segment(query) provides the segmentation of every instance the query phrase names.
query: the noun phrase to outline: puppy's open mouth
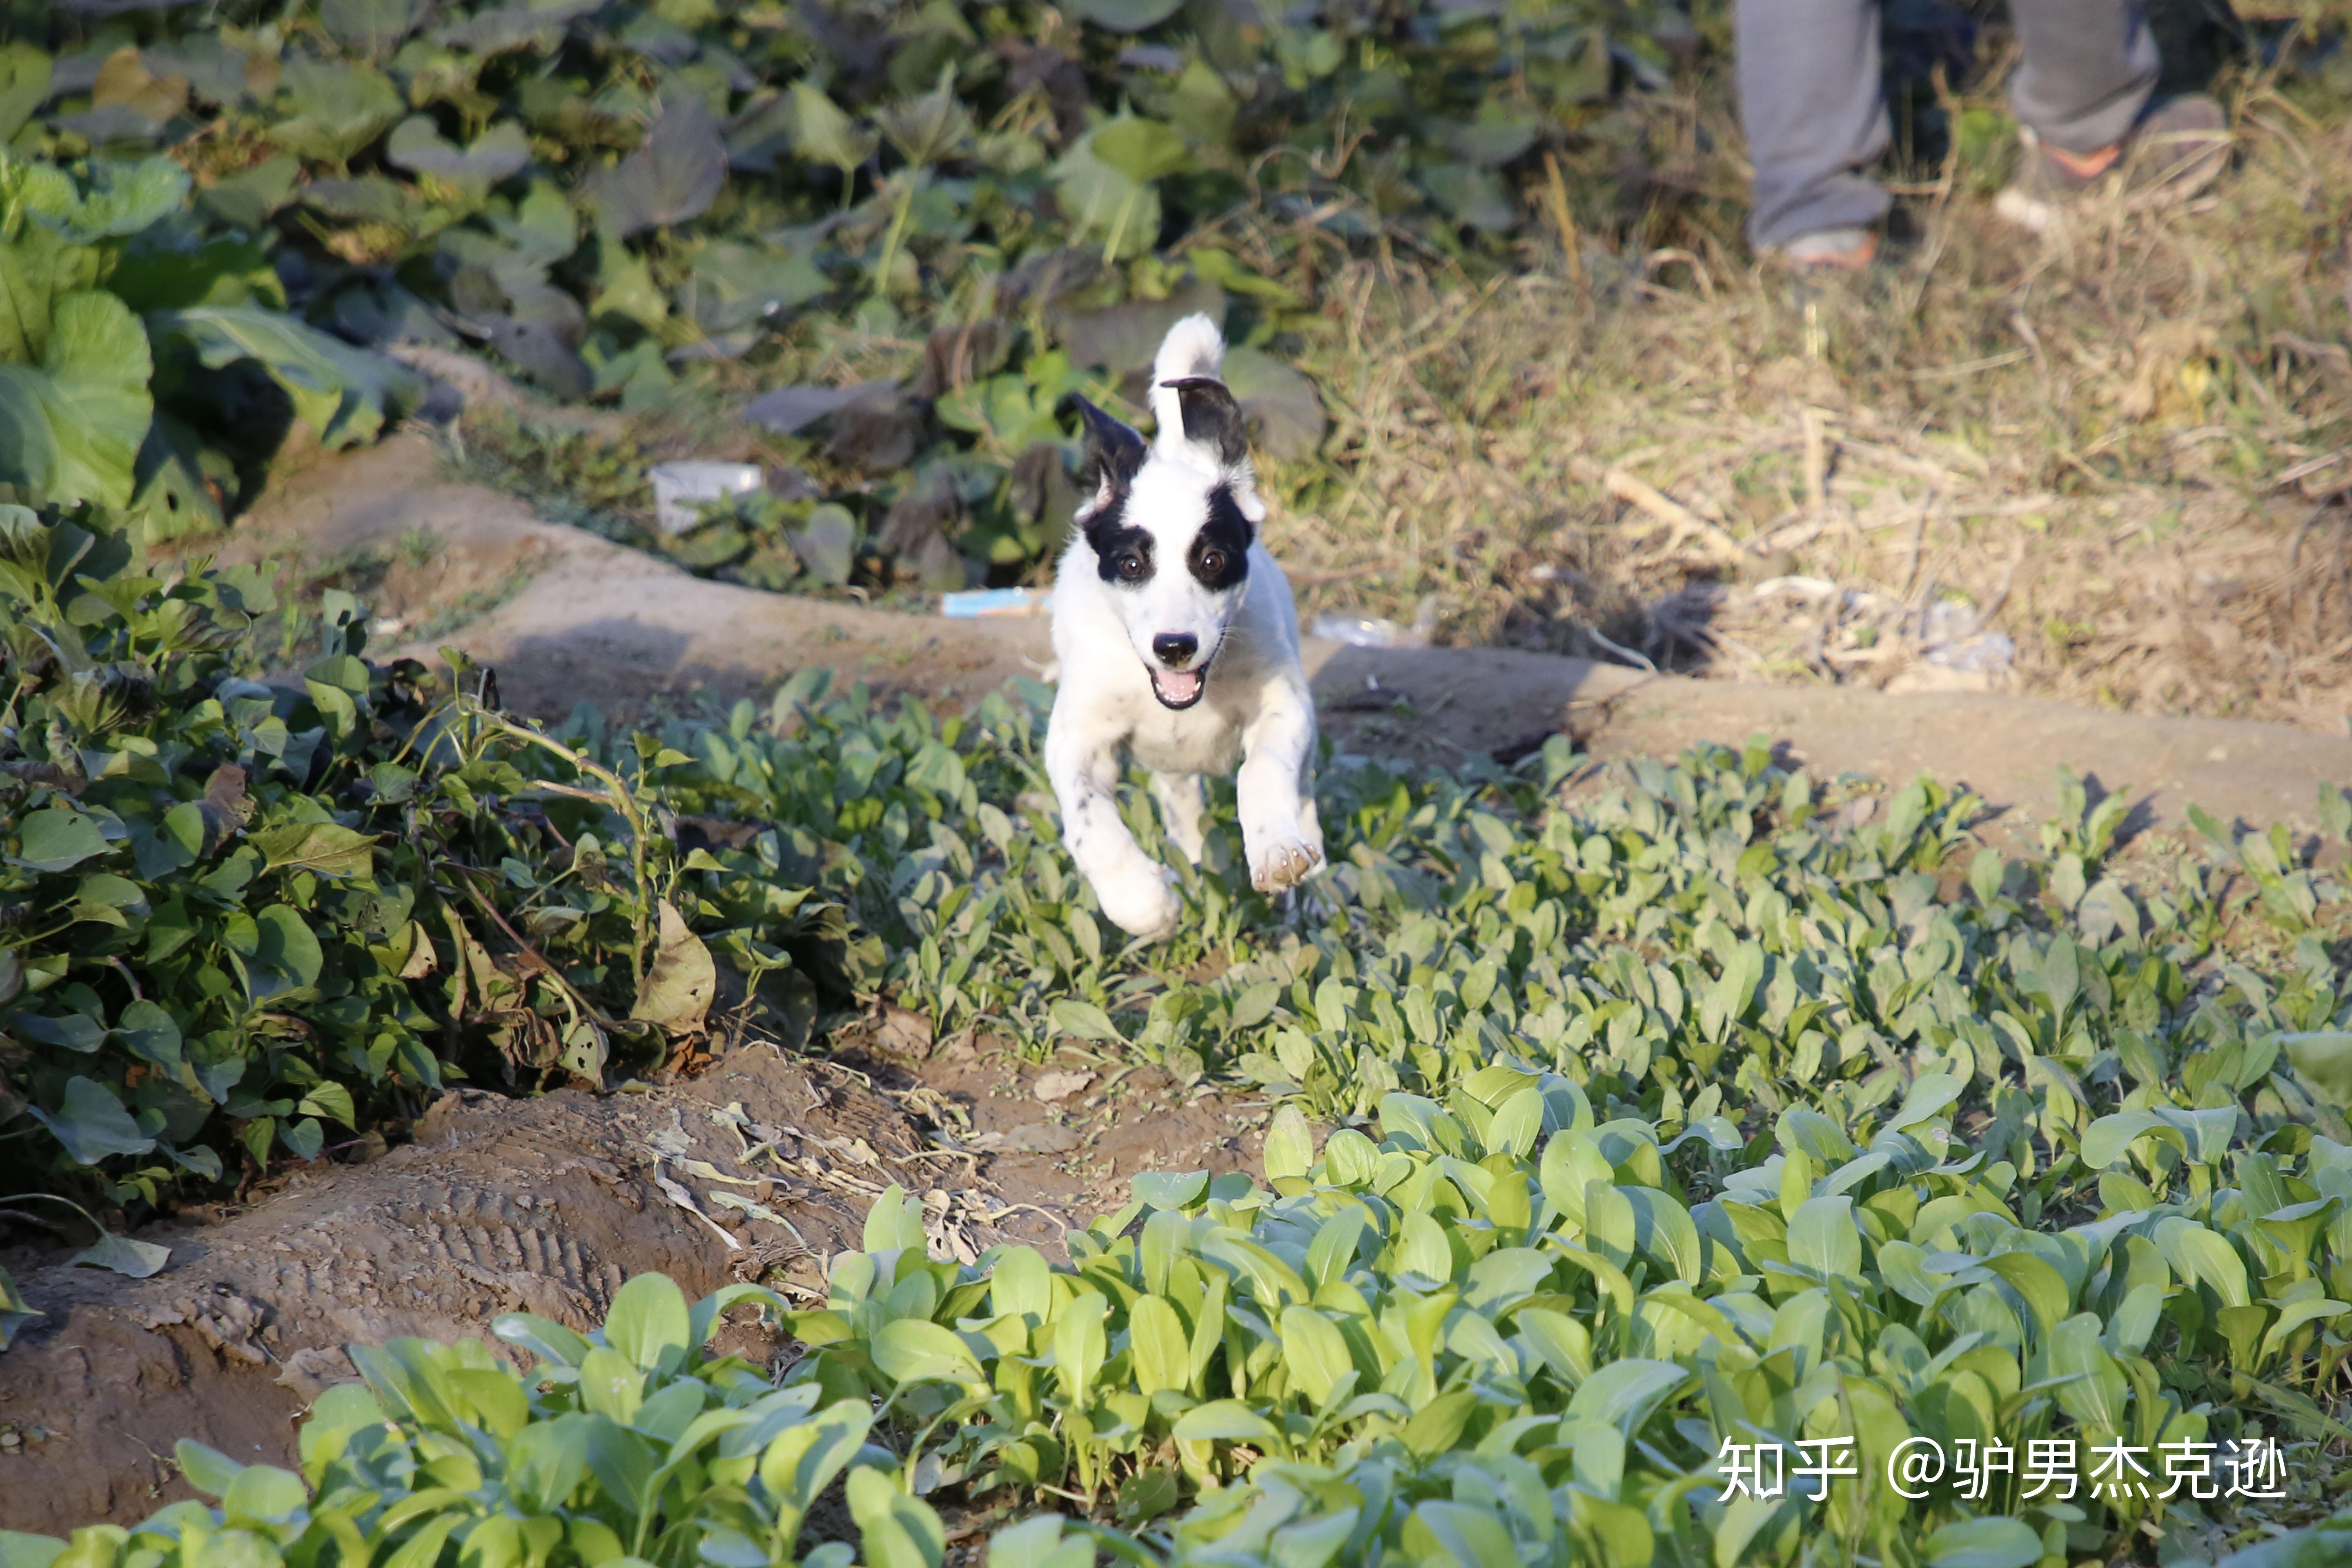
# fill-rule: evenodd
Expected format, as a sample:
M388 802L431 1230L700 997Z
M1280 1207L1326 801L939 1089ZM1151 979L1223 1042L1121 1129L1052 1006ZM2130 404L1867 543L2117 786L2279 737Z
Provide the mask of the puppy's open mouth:
M1156 668L1149 668L1154 695L1162 706L1171 710L1185 710L1196 704L1205 693L1206 668L1180 672Z

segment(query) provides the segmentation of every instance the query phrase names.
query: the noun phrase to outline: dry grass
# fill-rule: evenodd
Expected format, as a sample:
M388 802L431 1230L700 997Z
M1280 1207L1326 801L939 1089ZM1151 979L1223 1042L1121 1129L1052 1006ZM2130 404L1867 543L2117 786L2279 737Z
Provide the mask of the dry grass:
M1513 643L1613 658L1608 647L1732 679L2003 687L2139 710L2268 718L2341 734L2352 717L2352 353L2346 351L2352 136L2256 80L2232 92L2242 148L2227 181L2185 213L2093 212L2049 243L2019 237L1990 211L2000 171L1950 161L1914 189L1917 243L1873 278L1808 298L1748 260L1736 229L1744 171L1720 100L1656 99L1645 110L1653 204L1625 246L1553 244L1528 272L1481 285L1358 260L1329 275L1322 296L1328 331L1301 356L1324 390L1339 478L1297 476L1270 539L1299 577L1307 613L1345 607L1405 619L1434 595L1443 641Z

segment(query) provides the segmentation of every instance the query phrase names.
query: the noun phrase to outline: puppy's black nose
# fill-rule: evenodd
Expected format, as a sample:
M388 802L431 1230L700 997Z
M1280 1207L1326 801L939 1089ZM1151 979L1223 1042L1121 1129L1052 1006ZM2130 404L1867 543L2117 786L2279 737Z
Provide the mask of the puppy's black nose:
M1188 634L1160 634L1153 638L1152 647L1155 656L1165 665L1171 668L1181 668L1193 657L1198 647L1197 637Z

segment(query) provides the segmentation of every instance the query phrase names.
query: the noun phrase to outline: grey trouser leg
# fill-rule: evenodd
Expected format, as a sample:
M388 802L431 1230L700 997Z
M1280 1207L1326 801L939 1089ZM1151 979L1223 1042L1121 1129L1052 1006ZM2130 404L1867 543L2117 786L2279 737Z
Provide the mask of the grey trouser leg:
M1759 249L1786 244L1810 233L1874 224L1889 205L1884 191L1861 173L1885 153L1891 136L1881 90L1879 0L1737 0L1736 74L1754 179L1748 237ZM2012 0L2011 11L2024 56L2011 89L2014 113L2046 142L2067 152L2091 153L2119 142L2141 116L2159 73L2158 56L2137 0Z
M1877 0L1738 0L1735 17L1736 76L1754 177L1748 238L1759 250L1828 229L1871 226L1885 212L1889 198L1860 172L1885 152L1891 134L1881 89L1880 14Z
M2159 56L2137 0L2012 0L2011 16L2021 44L2021 64L2012 81L2010 98L2018 119L2049 144L2075 154L2096 152L2120 142L2140 118L2159 75Z

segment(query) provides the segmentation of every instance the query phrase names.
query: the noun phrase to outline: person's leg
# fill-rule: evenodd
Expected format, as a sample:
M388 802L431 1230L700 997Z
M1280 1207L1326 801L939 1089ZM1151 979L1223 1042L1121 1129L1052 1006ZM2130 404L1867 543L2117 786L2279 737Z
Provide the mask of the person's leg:
M2011 0L2023 58L2011 87L2011 102L2021 127L2023 157L2015 177L1994 204L2000 216L2037 232L2052 232L2070 205L2102 191L2118 192L2128 203L2144 207L2183 202L2210 184L2227 162L2231 140L2222 106L2206 95L2190 93L2151 103L2161 64L2139 0Z
M1758 249L1779 247L1825 231L1865 228L1884 215L1889 201L1885 192L1859 172L1885 152L1891 135L1880 85L1879 8L1874 0L1737 0L1735 69L1754 177L1748 236Z
M2011 100L2017 119L2046 145L2072 154L2094 154L2119 144L2139 121L2158 78L2159 58L2138 0L2012 0L2011 14L2021 47L2021 63L2011 82Z

